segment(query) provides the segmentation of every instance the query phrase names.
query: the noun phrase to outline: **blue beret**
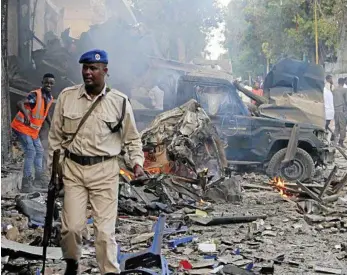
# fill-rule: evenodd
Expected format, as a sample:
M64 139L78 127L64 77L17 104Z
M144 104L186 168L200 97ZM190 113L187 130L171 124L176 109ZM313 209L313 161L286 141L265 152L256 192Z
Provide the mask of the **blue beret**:
M92 50L85 53L80 57L79 63L101 63L108 64L108 57L107 53L103 50L95 49L96 50Z

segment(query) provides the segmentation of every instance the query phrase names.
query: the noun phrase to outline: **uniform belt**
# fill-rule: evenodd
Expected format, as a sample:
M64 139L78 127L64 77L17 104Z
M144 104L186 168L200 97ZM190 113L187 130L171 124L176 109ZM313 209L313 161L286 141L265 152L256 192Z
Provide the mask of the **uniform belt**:
M97 164L110 159L114 157L110 156L80 156L70 152L67 150L65 150L65 157L66 157L79 164L83 166L88 166Z

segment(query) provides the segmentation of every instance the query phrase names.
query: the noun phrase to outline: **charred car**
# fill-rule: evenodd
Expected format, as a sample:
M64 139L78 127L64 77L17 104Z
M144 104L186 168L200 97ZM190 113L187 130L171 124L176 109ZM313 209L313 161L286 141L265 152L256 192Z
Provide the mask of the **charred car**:
M316 65L290 59L284 59L276 65L267 76L264 83L264 97L258 96L245 89L239 84L228 79L192 73L180 76L177 82L174 100L170 100L173 107L182 105L191 99L195 99L207 113L213 122L221 139L224 141L226 158L229 164L238 167L253 165L259 167L267 172L269 176L280 176L290 181L311 179L314 175L316 166L324 166L334 161L334 149L330 147L324 127L325 122L323 98L324 72L322 68ZM153 117L153 112L135 110L136 121L151 121ZM256 102L255 106L248 106L240 99L239 90Z

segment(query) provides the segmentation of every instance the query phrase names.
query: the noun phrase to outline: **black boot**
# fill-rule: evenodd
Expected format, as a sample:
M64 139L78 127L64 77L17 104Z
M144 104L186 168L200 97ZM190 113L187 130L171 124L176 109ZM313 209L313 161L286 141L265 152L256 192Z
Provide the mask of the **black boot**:
M71 259L67 259L65 260L66 262L66 269L64 275L77 275L78 273L78 262L75 260Z
M46 174L42 173L36 173L35 176L34 184L34 188L41 192L47 192L48 190L48 185L50 180L48 176Z
M33 186L33 179L30 177L23 177L22 179L22 183L20 193L32 193L34 191Z

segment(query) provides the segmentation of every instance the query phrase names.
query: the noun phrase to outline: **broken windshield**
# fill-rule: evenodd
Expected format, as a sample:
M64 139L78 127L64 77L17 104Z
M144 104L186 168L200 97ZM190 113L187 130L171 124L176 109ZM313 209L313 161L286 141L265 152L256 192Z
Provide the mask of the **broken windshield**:
M227 87L215 86L209 87L195 86L196 94L198 101L202 107L208 114L213 116L218 115L226 114L227 113L231 113L235 115L242 115L242 112L238 105L237 97L234 96Z

